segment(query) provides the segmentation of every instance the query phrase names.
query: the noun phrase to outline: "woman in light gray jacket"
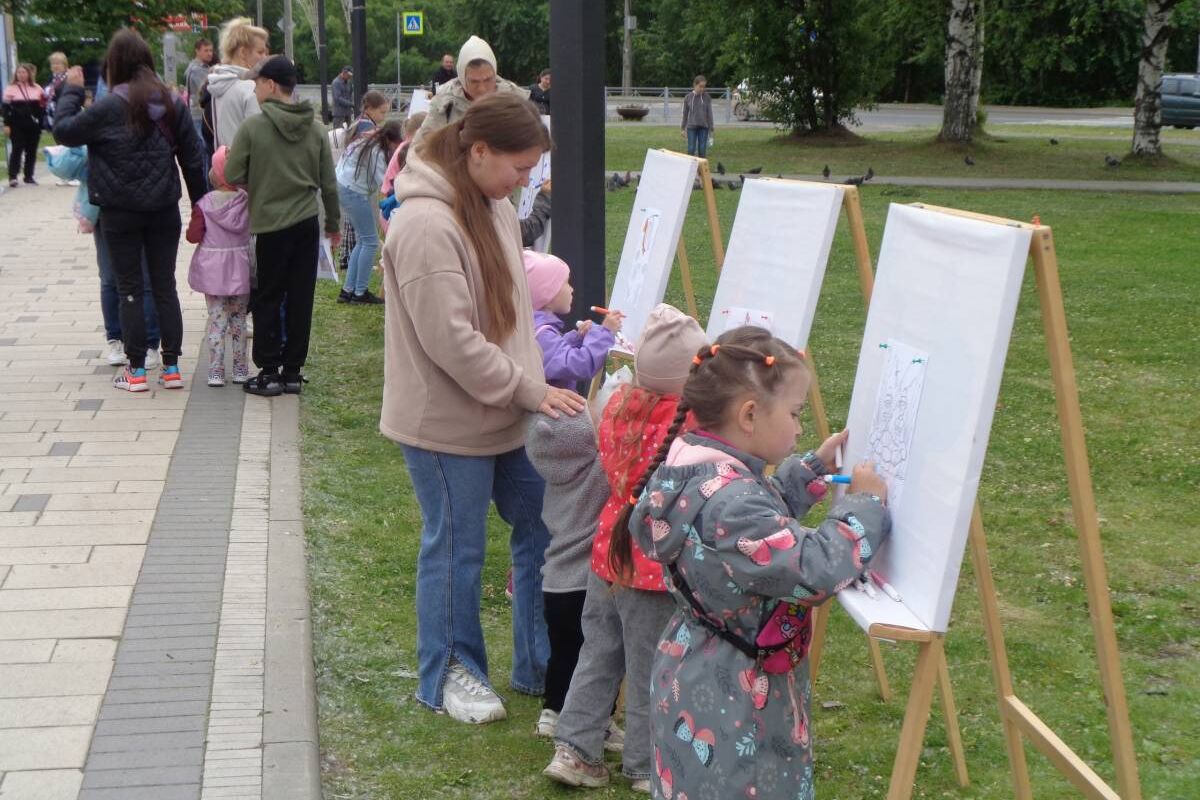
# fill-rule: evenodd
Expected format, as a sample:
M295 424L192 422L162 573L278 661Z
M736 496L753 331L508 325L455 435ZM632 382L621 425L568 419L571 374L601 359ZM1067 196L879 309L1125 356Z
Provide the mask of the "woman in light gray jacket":
M254 81L244 79L245 73L269 55L267 30L253 25L248 18L241 17L230 20L223 26L220 38L220 49L223 63L213 68L208 75L208 91L212 97L215 132L215 147L231 146L238 129L247 118L260 113L260 107L255 95Z

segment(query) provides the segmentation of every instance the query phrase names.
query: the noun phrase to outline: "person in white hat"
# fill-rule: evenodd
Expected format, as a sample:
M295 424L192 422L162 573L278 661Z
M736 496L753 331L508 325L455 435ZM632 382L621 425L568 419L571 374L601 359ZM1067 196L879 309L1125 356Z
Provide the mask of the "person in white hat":
M529 91L498 75L496 58L490 45L478 36L472 35L461 47L457 62L459 70L458 76L440 85L429 109L426 119L416 137L419 140L431 132L461 119L474 100L495 93L513 93L523 98L529 98Z

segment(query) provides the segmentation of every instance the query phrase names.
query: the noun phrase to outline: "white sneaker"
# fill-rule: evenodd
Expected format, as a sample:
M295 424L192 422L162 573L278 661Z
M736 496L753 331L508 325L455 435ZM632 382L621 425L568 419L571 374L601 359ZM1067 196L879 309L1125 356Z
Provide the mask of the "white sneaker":
M551 709L543 709L538 720L535 730L536 737L553 739L556 733L559 714Z
M444 709L449 716L458 721L471 724L482 724L506 718L506 711L501 700L494 691L469 672L456 661L451 663L446 680L443 685L443 701Z
M638 793L649 794L653 794L652 786L650 780L648 779L640 779L632 781L629 788L634 792Z
M623 730L617 725L614 719L610 718L608 725L605 732L605 738L603 747L605 751L612 753L623 753L625 734Z
M161 362L160 356L158 350L154 349L148 349L146 353L145 362L145 370L150 371L156 369L160 366Z
M107 349L105 355L106 360L109 365L118 366L126 364L127 359L124 352L122 340L114 339L107 342Z

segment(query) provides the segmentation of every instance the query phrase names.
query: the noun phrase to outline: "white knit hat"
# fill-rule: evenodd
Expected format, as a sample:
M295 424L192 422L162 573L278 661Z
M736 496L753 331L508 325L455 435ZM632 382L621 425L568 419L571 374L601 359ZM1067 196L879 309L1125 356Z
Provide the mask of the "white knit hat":
M496 58L492 49L488 43L476 35L472 35L461 47L457 61L458 69L464 71L472 61L481 60L488 62L498 73Z

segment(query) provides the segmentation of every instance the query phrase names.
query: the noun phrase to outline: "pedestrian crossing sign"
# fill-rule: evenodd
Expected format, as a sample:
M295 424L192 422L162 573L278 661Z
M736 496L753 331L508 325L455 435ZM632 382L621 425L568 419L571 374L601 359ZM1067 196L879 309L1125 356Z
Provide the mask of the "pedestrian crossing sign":
M415 11L402 11L404 35L409 36L422 36L424 33L423 18L423 12Z

